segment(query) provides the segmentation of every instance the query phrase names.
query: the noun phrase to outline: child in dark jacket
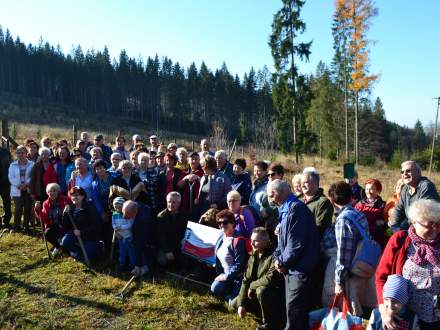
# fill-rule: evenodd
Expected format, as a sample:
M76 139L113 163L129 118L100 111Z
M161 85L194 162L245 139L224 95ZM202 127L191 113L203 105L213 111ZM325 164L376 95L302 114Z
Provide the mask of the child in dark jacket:
M400 275L395 274L388 277L383 289L383 296L384 304L386 304L396 311L396 319L397 329L402 330L419 330L419 323L416 315L406 307L408 300L408 281ZM372 313L367 330L384 330L384 327L379 309L375 308Z

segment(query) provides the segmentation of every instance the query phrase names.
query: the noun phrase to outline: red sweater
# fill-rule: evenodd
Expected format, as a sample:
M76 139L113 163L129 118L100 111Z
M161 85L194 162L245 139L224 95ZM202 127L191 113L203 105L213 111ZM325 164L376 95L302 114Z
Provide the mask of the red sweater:
M51 227L53 224L53 219L49 218L51 207L51 202L49 197L48 199L43 202L42 206L41 215L41 219L43 223L45 228ZM71 200L60 192L58 195L57 199L57 203L60 207L62 213L67 204L72 204Z
M373 239L379 243L383 248L386 243L384 236L384 231L385 227L382 227L380 231L377 227L376 222L380 220L384 220L384 215L383 213L385 205L384 201L380 197L373 203L369 203L364 199L358 202L355 206L356 209L361 212L365 215L368 221L369 227L369 232Z
M383 288L388 276L392 274L397 274L402 275L403 266L406 260L407 250L408 247L411 242L411 240L408 235L407 231L399 231L394 234L389 240L386 246L378 266L376 270L376 292L377 296L378 304L383 304Z

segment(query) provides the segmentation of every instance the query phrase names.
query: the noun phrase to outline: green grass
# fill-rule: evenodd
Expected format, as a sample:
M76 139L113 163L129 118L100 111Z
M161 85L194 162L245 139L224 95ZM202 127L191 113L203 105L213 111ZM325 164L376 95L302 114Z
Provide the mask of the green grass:
M105 269L88 272L83 264L74 261L70 258L62 257L51 261L44 259L46 252L41 239L17 233L5 233L0 239L0 328L30 329L34 328L41 329L166 329L242 329L256 328L256 320L250 317L241 321L235 313L228 312L224 303L209 294L206 289L188 285L171 278L148 277L137 286L133 283L124 301L118 300L113 297L124 285L128 278L118 278L106 275Z

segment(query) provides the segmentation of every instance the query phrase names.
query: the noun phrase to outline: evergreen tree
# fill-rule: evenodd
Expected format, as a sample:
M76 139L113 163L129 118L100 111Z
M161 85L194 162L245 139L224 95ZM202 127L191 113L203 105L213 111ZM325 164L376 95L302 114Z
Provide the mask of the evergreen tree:
M296 62L296 58L308 60L310 53L311 42L306 43L300 42L296 42L297 37L305 31L306 24L300 17L301 9L305 2L304 0L283 0L283 7L275 14L272 26L272 32L269 43L274 60L274 64L276 72L273 77L273 90L274 104L278 114L275 118L278 136L278 144L281 150L285 152L295 149L296 161L298 163L300 140L299 142L297 134L299 111L300 106L298 103L296 85L299 74Z

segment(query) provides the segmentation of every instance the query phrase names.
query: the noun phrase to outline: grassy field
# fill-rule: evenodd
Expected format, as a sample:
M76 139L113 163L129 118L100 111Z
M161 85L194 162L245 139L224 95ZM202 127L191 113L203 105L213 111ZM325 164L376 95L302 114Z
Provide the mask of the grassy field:
M228 312L224 303L209 294L205 288L185 283L170 277L148 277L137 286L133 283L124 302L113 297L124 285L128 278L119 278L108 276L106 266L91 272L87 271L84 265L64 256L53 261L45 259L45 250L41 239L17 233L5 233L0 239L0 328L5 329L132 329L239 329L255 328L257 321L250 317L241 321L235 313Z

